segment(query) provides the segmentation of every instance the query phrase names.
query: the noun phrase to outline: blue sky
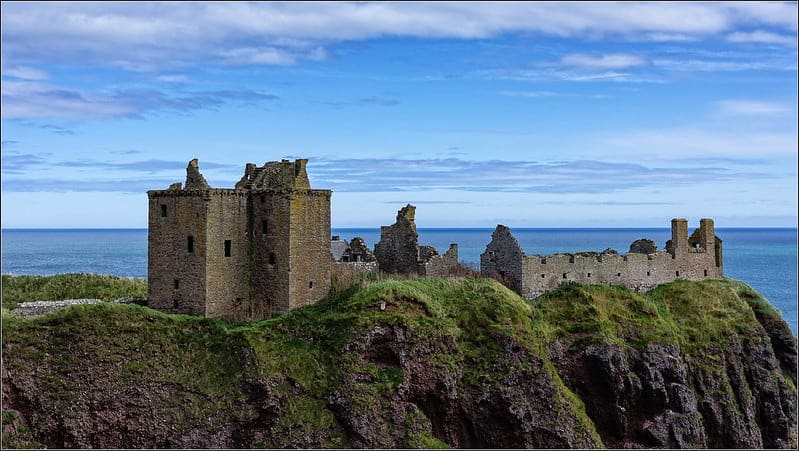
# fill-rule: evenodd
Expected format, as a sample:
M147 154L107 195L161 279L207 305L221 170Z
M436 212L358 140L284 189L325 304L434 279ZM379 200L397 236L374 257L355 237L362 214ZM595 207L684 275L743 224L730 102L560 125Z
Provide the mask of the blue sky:
M2 2L2 227L146 227L147 189L162 189L185 178L186 161L198 157L203 174L214 187L233 187L248 161L259 164L284 158L306 158L313 187L332 189L332 227L370 227L391 223L398 208L409 202L417 205L417 224L422 227L492 227L500 222L512 227L667 227L671 217L715 218L717 227L797 225L797 3L205 3L70 3Z

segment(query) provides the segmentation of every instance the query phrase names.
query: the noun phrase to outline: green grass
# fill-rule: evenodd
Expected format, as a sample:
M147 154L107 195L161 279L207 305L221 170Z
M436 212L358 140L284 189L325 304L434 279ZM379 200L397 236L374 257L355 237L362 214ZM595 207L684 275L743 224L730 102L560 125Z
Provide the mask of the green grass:
M651 342L675 344L713 364L714 354L706 349L719 347L731 333L746 333L758 325L753 309L761 316L780 317L764 298L741 282L726 280L696 282L676 281L642 294L618 287L566 284L530 302L491 279L394 279L386 277L366 277L350 287L333 292L322 301L267 320L235 323L184 315L169 315L131 304L78 305L32 319L15 318L6 310L21 299L80 297L114 298L125 295L144 296L144 281L81 275L41 278L3 276L3 327L4 359L15 368L36 368L43 402L67 413L83 398L74 394L100 385L104 390L122 390L126 385L155 383L177 387L172 397L154 406L158 414L170 414L181 431L208 417L252 416L255 412L231 407L244 398L241 385L258 380L284 399L285 414L276 425L280 442L265 442L264 447L287 446L293 438L321 431L322 442L330 446L347 446L348 442L326 404L333 391L346 390L356 411L379 417L407 376L401 366L363 360L364 356L344 349L379 326L398 326L407 332L405 347L429 349L428 362L433 371L462 373L462 386L487 391L511 371L529 371L530 362L503 364L505 353L498 337L511 337L529 353L544 362L541 370L550 372L557 386L553 410L573 416L577 426L599 441L582 401L564 385L548 357L547 343L565 339L573 351L592 343L608 342L639 349ZM448 446L428 434L406 435L406 446L434 448ZM347 375L359 375L358 383L343 385ZM9 285L13 294L7 304L6 293Z
M147 298L147 279L122 278L113 276L89 274L61 274L52 276L18 276L2 275L2 308L12 309L21 302L36 301L47 301L69 299L94 298L108 301L127 296Z

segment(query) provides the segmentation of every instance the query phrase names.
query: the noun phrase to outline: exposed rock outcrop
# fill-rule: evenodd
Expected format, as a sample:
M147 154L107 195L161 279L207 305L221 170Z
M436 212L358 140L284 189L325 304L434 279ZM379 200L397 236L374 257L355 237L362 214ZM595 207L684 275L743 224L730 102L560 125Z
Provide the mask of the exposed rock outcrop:
M434 447L445 445L461 448L791 448L796 446L796 339L765 301L745 285L732 281L674 282L642 295L619 287L567 285L527 302L494 281L421 279L370 283L269 321L226 327L214 320L166 315L132 304L78 305L34 320L4 318L3 393L4 445L67 448L282 448L361 447L365 448Z

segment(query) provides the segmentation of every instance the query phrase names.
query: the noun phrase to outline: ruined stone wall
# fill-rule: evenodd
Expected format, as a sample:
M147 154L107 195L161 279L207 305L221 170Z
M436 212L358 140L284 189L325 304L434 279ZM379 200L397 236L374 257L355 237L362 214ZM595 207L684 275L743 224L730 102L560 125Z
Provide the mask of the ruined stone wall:
M420 276L433 277L441 277L451 275L455 271L459 264L458 257L458 244L452 243L446 253L433 255L428 257L427 261L420 261L418 264L418 273Z
M207 204L206 295L206 316L222 316L240 314L243 310L247 310L247 304L251 298L251 290L250 251L247 219L247 197L245 191L228 189L215 189L209 191ZM228 257L225 252L225 241L230 241Z
M379 264L381 271L386 273L417 274L419 257L418 235L414 221L415 213L415 207L409 204L398 211L395 224L381 227L381 239L375 246L374 254Z
M331 190L309 190L305 191L296 191L290 202L290 274L289 287L290 309L313 303L327 295L330 287L330 276L332 261L330 250L330 202Z
M723 277L721 262L716 262L716 255L721 253L720 242L713 234L712 220L704 220L701 227L702 245L713 243L714 248L690 247L684 220L675 220L672 224L672 243L677 243L667 252L657 252L650 254L630 253L623 256L615 254L599 254L587 255L557 254L545 256L535 255L525 255L507 227L498 226L486 251L481 257L481 272L485 275L495 277L507 276L509 285L526 297L535 297L565 282L572 281L584 284L620 285L638 291L646 291L660 284L682 279L695 281Z
M503 225L498 225L492 235L492 241L487 245L486 250L481 256L481 273L486 276L495 278L518 292L523 292L522 281L523 273L522 264L524 253L516 238L512 235L509 228Z
M181 190L178 183L178 189L148 191L148 307L170 313L205 314L206 284L206 246L207 218L205 190ZM193 252L188 251L188 236L193 236Z
M360 261L356 262L334 262L335 270L337 273L343 276L349 275L350 276L356 276L362 274L373 274L379 272L379 267L377 262L371 262Z

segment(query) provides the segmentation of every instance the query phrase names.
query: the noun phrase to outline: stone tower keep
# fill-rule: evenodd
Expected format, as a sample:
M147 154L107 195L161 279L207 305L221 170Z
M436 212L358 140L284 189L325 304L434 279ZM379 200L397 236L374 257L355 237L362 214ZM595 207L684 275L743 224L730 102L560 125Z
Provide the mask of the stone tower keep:
M175 183L166 190L149 190L148 277L148 305L164 312L200 314L207 316L236 315L250 317L263 317L314 302L328 293L330 277L330 190L311 189L306 170L307 160L268 162L262 168L248 162L244 175L233 189L211 188L202 175L196 159L189 162L185 184Z

